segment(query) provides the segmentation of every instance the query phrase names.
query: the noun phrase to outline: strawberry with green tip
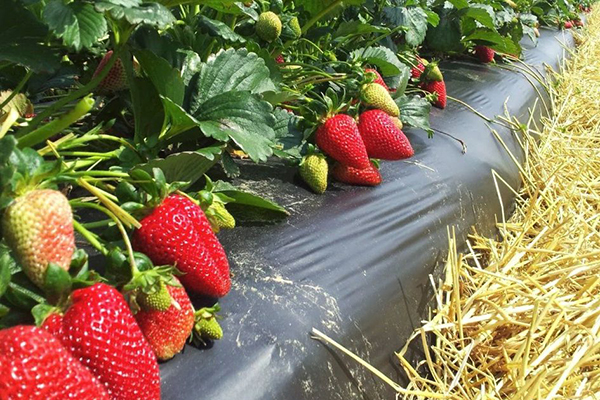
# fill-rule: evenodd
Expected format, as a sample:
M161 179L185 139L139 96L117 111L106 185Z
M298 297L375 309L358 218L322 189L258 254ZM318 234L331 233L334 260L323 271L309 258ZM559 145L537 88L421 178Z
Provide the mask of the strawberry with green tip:
M54 336L42 329L31 326L21 326L0 330L0 399L18 399L37 400L60 399L95 400L110 400L104 387Z
M386 88L376 83L370 83L362 86L361 93L361 97L363 102L366 106L382 110L391 116L398 117L399 115L399 109Z
M282 28L282 23L278 15L270 11L262 13L259 17L255 27L257 35L262 39L268 42L271 42L277 40L281 34Z
M381 183L382 179L378 169L372 164L368 167L363 169L359 169L341 164L336 164L332 170L332 176L337 180L341 182L353 185L370 186L376 186Z
M341 163L357 168L365 168L370 165L368 156L357 126L356 122L351 116L344 114L337 114L326 119L324 123L320 125L316 132L315 140L320 149L334 159ZM381 88L381 86L375 85Z
M147 293L140 291L137 294L137 303L141 306L142 310L148 311L152 310L159 311L165 311L170 308L172 303L172 299L166 284L162 279L158 284L159 288L153 292Z
M411 157L415 154L409 141L401 130L395 125L390 116L380 110L370 110L364 112L360 115L358 127L368 153L369 157L388 160L399 160Z
M322 194L327 188L328 169L329 169L327 161L324 155L312 153L305 156L302 160L299 167L299 173L302 178L315 193Z
M54 263L65 270L69 269L75 246L72 211L67 198L59 191L47 189L32 190L17 198L4 212L2 219L2 233L7 243L26 274L36 286L43 287L45 274L49 263Z
M184 288L180 286L165 285L169 299L169 306L165 309L142 309L135 314L135 318L142 332L159 360L168 360L177 354L182 350L190 335L194 326L194 311L190 300Z

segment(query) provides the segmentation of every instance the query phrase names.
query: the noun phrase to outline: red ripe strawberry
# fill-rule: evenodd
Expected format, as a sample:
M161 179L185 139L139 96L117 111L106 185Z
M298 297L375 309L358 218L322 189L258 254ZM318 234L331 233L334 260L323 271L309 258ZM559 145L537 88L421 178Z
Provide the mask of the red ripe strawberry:
M432 93L437 93L437 100L433 105L439 108L444 109L446 106L447 99L446 96L446 89L444 81L433 81L429 82L421 83L421 88L427 92Z
M332 170L332 176L338 181L353 185L376 186L380 184L382 180L381 176L377 168L376 168L371 164L366 169L360 169L337 163Z
M365 68L365 73L371 73L375 74L376 78L373 82L378 84L382 86L387 90L389 90L389 88L377 70L369 68L367 68L366 70Z
M285 62L285 61L284 57L280 54L275 58L275 62L278 64L286 63Z
M583 27L584 26L584 22L581 20L577 20L573 21L575 26L579 27Z
M42 329L31 326L16 326L11 328L0 331L0 399L7 400L19 399L34 400L58 400L67 399L90 400L110 400L103 385L78 361L63 346L58 339Z
M127 78L124 66L120 58L114 64L106 77L98 84L98 92L115 92L123 90L127 88ZM104 56L94 73L93 78L100 74L113 55L113 51L109 50Z
M338 114L327 119L318 129L316 133L316 143L323 151L340 163L360 169L367 168L370 164L366 150L355 121L351 116L344 114Z
M145 253L155 265L174 265L185 274L179 278L184 286L191 291L201 294L214 297L223 297L229 292L231 285L228 261L224 249L213 232L210 224L201 208L186 197L173 194L168 197L148 215L141 220L141 228L134 232L132 244L135 250Z
M570 29L574 26L573 25L572 21L566 21L564 24L564 28L566 29Z
M485 63L489 63L493 61L494 60L495 52L494 50L486 46L479 45L474 47L475 54L480 61L480 62Z
M181 351L190 335L194 325L194 311L189 298L184 288L168 285L167 288L172 300L177 304L173 304L165 311L142 309L134 315L139 326L159 360L168 360Z
M419 57L417 57L418 61L418 65L411 68L411 75L413 79L418 79L424 71L425 70L425 66L423 63L421 58Z
M60 335L59 337L64 346L105 385L112 400L160 400L160 381L158 365L152 349L144 337L124 298L115 288L102 283L98 283L90 287L76 290L71 294L72 304L62 317L62 326L57 327L56 320L50 323L49 328Z
M363 112L360 116L358 128L365 145L369 157L390 160L398 160L411 157L414 153L409 141L402 131L396 125L389 115L380 110L375 109Z

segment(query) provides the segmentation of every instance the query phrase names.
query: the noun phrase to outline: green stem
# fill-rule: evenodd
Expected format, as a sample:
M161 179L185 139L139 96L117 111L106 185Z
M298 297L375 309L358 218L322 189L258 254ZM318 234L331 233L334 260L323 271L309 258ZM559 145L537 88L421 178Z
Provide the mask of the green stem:
M341 1L343 0L336 0L316 15L311 19L302 27L301 31L303 35L317 22L323 17L334 9L343 2Z
M75 171L66 173L66 175L77 177L85 176L86 177L91 176L89 177L98 176L106 177L121 178L129 178L130 176L126 173L115 171Z
M119 155L118 149L113 151L103 153L99 152L72 151L64 151L59 154L64 156L83 157L92 157L98 159L109 159Z
M0 110L4 108L21 90L30 78L32 76L33 72L32 70L28 70L28 71L24 77L18 84L8 97L1 103L0 104Z
M73 225L76 231L80 234L98 251L106 257L109 253L105 246L99 241L96 235L91 232L82 225L77 221L73 219Z
M112 219L108 219L106 220L98 221L87 223L82 224L85 228L90 229L95 229L104 227L109 226L114 223Z

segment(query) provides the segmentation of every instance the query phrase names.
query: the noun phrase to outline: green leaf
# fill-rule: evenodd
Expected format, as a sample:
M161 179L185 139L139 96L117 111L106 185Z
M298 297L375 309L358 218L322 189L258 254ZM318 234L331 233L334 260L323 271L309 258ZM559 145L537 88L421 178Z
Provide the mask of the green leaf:
M493 9L489 6L481 4L475 4L468 8L461 10L462 15L473 19L489 29L494 30L495 28L494 13Z
M385 18L394 26L398 25L407 27L405 35L405 39L408 45L413 46L417 46L422 43L426 36L428 21L428 15L421 7L385 7L384 12Z
M359 6L367 0L346 0L342 1L338 0L297 0L293 2L296 8L302 7L312 16L313 16L324 11L330 7L334 7L329 13L323 16L324 20L325 19L338 9L344 6L348 6L352 5ZM337 9L335 8L337 4Z
M101 38L106 35L107 29L107 24L103 14L97 12L92 5L88 3L78 2L65 3L61 0L52 0L47 3L43 13L43 19L57 37L62 38L65 45L73 48L78 51L84 48L90 48Z
M45 301L44 297L37 293L38 289L34 287L28 279L21 274L13 275L13 280L9 284L8 290L4 293L3 301L5 300L14 306L21 309L29 310L37 304Z
M197 21L199 27L207 31L209 35L214 37L218 37L228 42L246 43L246 41L244 37L236 33L227 25L221 21L212 19L200 14Z
M130 83L130 90L132 99L135 125L135 142L139 144L145 139L153 136L157 139L162 127L165 118L163 108L163 103L152 81L148 78L139 78L135 77Z
M258 93L277 90L270 78L270 73L263 59L254 53L250 53L245 49L229 49L212 57L202 66L200 71L191 82L188 88L189 110L193 115L197 111L201 104L211 98L226 92L241 91L248 91L252 93Z
M163 126L166 133L162 139L167 140L177 135L200 125L199 121L185 111L183 108L176 104L170 99L161 96L164 108L164 121Z
M452 4L456 9L461 10L461 9L469 7L469 3L468 0L448 0L448 2Z
M461 41L462 35L460 24L460 20L457 16L455 10L443 9L439 12L440 20L439 24L435 27L428 29L426 37L426 42L429 48L435 51L448 53L457 52L462 52L465 47Z
M41 326L47 317L56 310L56 307L45 303L40 303L42 304L38 304L32 308L31 313L34 318L36 326Z
M230 178L234 178L239 176L241 172L239 167L235 162L231 156L226 152L224 152L222 156L221 163L221 164L226 175Z
M10 282L11 276L11 272L9 263L3 258L8 257L7 253L4 257L0 258L0 297L2 297L6 291Z
M371 33L380 33L389 32L391 29L383 27L377 26L370 23L365 23L361 21L357 20L351 21L345 21L339 24L339 26L333 35L334 40L338 39L343 39L350 36L356 36L365 35Z
M424 10L427 15L427 21L431 26L435 27L439 24L440 20L440 17L434 12L430 10Z
M191 184L195 182L201 177L217 162L222 151L222 146L213 146L195 151L183 152L170 155L163 159L155 159L140 165L133 171L140 170L151 172L153 168L160 168L163 172L166 178L167 182L185 182Z
M275 120L272 114L272 106L249 92L227 92L216 96L203 103L198 111L194 116L200 123L200 128L206 136L212 137L220 141L232 140L256 162L265 161L273 153L271 147L275 138L273 128Z
M289 213L282 207L274 202L257 195L243 191L228 183L221 181L214 182L213 192L221 193L235 200L235 203L275 211L282 214L289 215Z
M164 59L147 50L141 50L134 53L139 62L141 67L157 89L158 94L173 101L176 105L181 105L183 102L185 87L182 79L178 70L174 68Z
M394 100L400 109L400 118L403 123L407 125L425 130L431 138L433 131L430 126L430 117L431 105L429 101L422 97L414 95L416 96L402 96Z
M349 55L352 61L371 64L377 66L382 75L386 76L397 75L401 73L406 67L390 49L383 47L370 47L366 48L361 48L354 51Z
M509 38L503 36L496 32L483 30L480 30L462 39L466 42L470 41L485 42L492 48L498 51L510 54L520 54L520 47Z
M18 4L20 3L9 0L0 0L0 45L0 61L6 61L28 67L36 72L51 72L59 68L60 64L60 55L57 49L50 46L45 45L48 28L35 17L35 15L30 12Z
M301 158L300 149L305 141L304 133L298 128L298 126L300 119L295 115L277 107L273 114L276 120L274 127L275 135L277 143L282 145L281 149L289 156L296 158Z
M50 302L55 302L62 298L70 292L72 284L71 278L68 272L59 266L53 263L50 263L45 273L44 280L44 290L46 293Z
M112 18L116 20L125 20L132 25L151 25L163 29L168 27L176 21L169 9L158 3L147 3L134 6L123 6L107 1L100 1L95 4L96 9L100 12L109 12Z

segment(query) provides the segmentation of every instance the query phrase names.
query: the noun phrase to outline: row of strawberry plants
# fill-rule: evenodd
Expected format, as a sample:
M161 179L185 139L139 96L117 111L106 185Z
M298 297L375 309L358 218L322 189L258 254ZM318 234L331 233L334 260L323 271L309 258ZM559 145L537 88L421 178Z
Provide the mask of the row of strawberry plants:
M434 135L429 125L430 106L445 108L447 100L444 79L436 59L466 57L485 63L504 62L521 54L520 40L527 34L535 41L540 23L553 26L581 25L578 12L587 10L590 4L565 1L454 1L420 3L394 0L258 1L169 0L39 1L0 0L0 144L0 328L0 398L41 398L51 392L78 398L153 399L161 397L157 361L173 358L190 338L198 345L222 337L216 301L231 291L230 263L216 235L221 229L233 229L238 221L284 218L288 212L276 203L229 183L241 174L245 158L260 164L277 157L286 161L315 193L324 193L331 178L349 185L380 185L379 160L402 160L415 154L402 130L409 125ZM90 268L91 249L103 260L99 268ZM26 361L36 353L39 364ZM43 379L32 371L44 370Z

